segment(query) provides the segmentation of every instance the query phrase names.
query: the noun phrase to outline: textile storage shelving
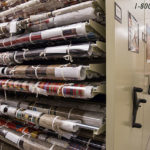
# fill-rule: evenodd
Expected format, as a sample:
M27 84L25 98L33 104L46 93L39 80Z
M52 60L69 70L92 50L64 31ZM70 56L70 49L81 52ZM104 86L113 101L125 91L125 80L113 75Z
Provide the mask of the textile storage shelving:
M20 1L8 0L1 2L0 13L0 81L0 139L5 142L12 145L18 149L22 149L27 150L31 149L36 150L72 150L76 149L81 150L105 150L106 114L106 39L105 0L66 0L62 1L56 0L32 0Z

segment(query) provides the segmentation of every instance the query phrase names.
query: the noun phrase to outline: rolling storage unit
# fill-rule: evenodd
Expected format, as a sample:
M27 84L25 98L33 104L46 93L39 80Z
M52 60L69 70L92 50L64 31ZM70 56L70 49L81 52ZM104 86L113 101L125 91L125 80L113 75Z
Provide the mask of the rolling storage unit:
M115 150L150 150L150 121L149 117L150 95L150 24L150 2L147 0L90 0L65 0L61 1L57 0L27 0L23 1L7 0L1 1L0 14L0 90L0 146L2 150L12 149L37 150Z

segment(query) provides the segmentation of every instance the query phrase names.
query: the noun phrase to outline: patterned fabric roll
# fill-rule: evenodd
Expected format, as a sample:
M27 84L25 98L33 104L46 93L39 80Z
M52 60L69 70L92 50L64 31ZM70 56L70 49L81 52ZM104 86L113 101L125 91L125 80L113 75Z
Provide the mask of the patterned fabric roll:
M17 18L21 17L26 18L30 15L40 12L52 11L53 10L64 7L78 3L83 1L87 1L85 0L65 0L61 1L57 0L32 0L17 6L9 9L5 11L1 12L0 16L1 20L1 21L5 22L3 21L10 21L16 18Z
M62 42L67 42L67 40L71 40L72 41L76 39L79 41L81 39L84 41L94 41L99 38L103 39L104 40L103 36L101 35L96 34L92 32L87 31L86 27L90 24L87 23L78 23L76 24L72 24L72 25L55 28L46 30L40 32L36 32L24 35L18 36L12 36L12 37L0 40L0 49L12 48L16 46L18 46L22 47L27 46L38 43L48 42L52 42L56 43L57 41Z
M41 60L46 59L44 60L49 60L53 59L54 60L58 58L62 58L66 60L66 61L70 61L72 62L74 58L95 58L100 57L104 58L105 57L105 53L97 48L95 44L80 44L76 45L68 45L60 46L50 47L39 49L29 50L27 49L23 51L9 52L0 53L0 65L8 65L17 64L21 64L25 61L36 60ZM94 46L98 49L97 53L94 53L92 49Z
M80 123L80 121L75 122L75 120L71 121L72 120L67 120L66 118L58 116L53 115L43 114L42 112L34 111L30 110L18 109L14 107L11 107L7 105L0 105L0 113L3 115L11 116L11 117L19 119L23 121L24 121L38 125L47 129L50 129L56 132L61 135L62 135L67 132L74 132L74 133L78 131L79 130L79 126L75 123ZM14 111L11 115L10 110L14 109L13 110L15 109L15 113Z
M0 67L0 77L18 78L27 78L36 79L34 78L41 79L58 80L85 80L86 78L86 69L88 69L88 66L65 65L56 65L46 66L42 66L38 65L40 66L24 66L6 67ZM93 72L93 76L94 78L94 74Z
M104 84L100 85L102 89L103 90L99 92L101 93L95 93L95 94L92 92L98 88L98 86L86 85L76 84L72 83L68 84L62 83L44 82L33 82L25 81L11 80L1 79L0 82L0 89L2 89L10 91L16 91L21 92L34 93L38 95L38 94L48 96L48 95L55 96L67 97L84 99L88 99L92 98L97 94L104 93L105 90L102 88L104 88Z
M55 145L45 142L39 140L28 136L29 135L25 135L10 129L4 128L6 127L1 127L0 130L0 135L4 137L7 140L12 143L17 147L20 149L29 150L29 149L36 150L48 150L52 149L53 150L65 150L65 148Z
M54 115L56 115L60 116L73 120L71 119L76 120L81 120L82 122L83 123L88 125L93 126L99 127L102 126L105 116L105 114L104 113L100 113L89 111L85 111L78 109L71 108L65 107L54 107L52 106L46 109L45 107L45 109L39 106L36 106L36 103L34 106L30 105L29 108L30 109L36 111L38 111Z
M8 8L15 7L17 5L19 5L23 3L30 1L28 0L4 0L0 2L0 10L4 11L5 10L10 9Z
M50 143L54 145L61 146L59 147L66 148L72 150L76 149L78 146L78 150L82 150L88 147L89 145L89 149L87 150L98 150L102 147L101 144L91 142L90 141L88 146L88 140L83 138L82 136L82 139L75 138L68 140L63 141L65 140L58 139L52 135L53 136L50 136L39 129L35 129L34 127L29 127L20 123L13 121L4 119L0 119L0 127L6 127L6 128L14 130L23 134L26 134L32 137L33 138L39 139L39 140ZM78 142L76 141L80 141L80 143Z
M104 121L105 119L105 111L103 107L98 109L102 111L101 112L97 112L96 109L92 111L90 110L83 110L79 108L74 108L74 105L70 106L72 107L65 106L67 105L61 106L59 106L47 104L43 104L39 102L35 103L36 97L35 99L34 97L32 102L26 102L26 104L24 104L25 102L21 101L26 99L22 99L18 101L17 101L13 98L12 97L10 101L7 96L7 100L6 102L5 97L3 97L3 99L0 103L3 104L10 105L8 106L16 107L20 108L27 109L44 113L45 114L49 114L64 117L73 120L81 120L84 124L96 127L100 127ZM29 100L27 96L26 98L28 100ZM43 98L42 101L44 100ZM39 101L39 99L37 100ZM18 100L18 97L17 98ZM80 106L80 103L79 104Z
M64 148L70 147L69 146L69 145L66 141L52 137L44 133L42 133L42 131L38 129L38 130L21 124L15 123L17 122L9 121L4 119L0 119L0 126L3 126L10 129L14 130L23 134L26 134L32 137L32 138L36 138L42 141L50 143L54 145L60 146Z
M43 19L30 23L29 20L14 21L9 23L1 24L0 25L0 36L2 37L6 37L11 35L9 34L18 34L23 33L20 31L28 30L26 31L34 32L43 30L47 29L71 24L85 21L89 21L89 19L93 19L98 21L103 20L102 17L99 16L100 12L96 12L94 8L93 7L90 7L83 9L73 12L69 12L71 13L64 14L49 18Z

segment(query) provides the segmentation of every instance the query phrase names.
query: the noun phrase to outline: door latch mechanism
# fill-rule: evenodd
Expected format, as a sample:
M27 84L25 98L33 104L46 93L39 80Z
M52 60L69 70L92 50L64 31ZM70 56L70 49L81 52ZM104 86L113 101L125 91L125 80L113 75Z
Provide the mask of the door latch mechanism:
M132 127L135 128L142 128L142 125L140 123L136 123L137 112L138 112L139 107L141 107L140 103L141 104L142 103L146 103L148 101L144 99L138 99L137 94L137 92L141 92L144 90L142 88L134 87L133 90L133 114Z

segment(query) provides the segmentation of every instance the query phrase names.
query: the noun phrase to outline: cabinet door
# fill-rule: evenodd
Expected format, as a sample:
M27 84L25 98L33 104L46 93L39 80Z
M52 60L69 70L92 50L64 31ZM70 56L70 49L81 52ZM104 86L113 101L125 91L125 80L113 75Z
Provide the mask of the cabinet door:
M134 86L144 88L144 43L142 40L142 32L144 32L144 8L143 10L139 8L135 9L136 3L141 4L145 0L116 0L116 3L121 7L122 11L122 23L121 23L114 19L114 1L110 0L106 0L106 16L107 22L106 20L107 40L107 126L106 133L107 131L106 142L107 150L142 150L142 129L132 128L132 91ZM132 15L134 19L134 16L139 25L139 53L129 51L128 45L129 46L128 30L129 20L128 15L129 11ZM139 110L137 116L137 122L143 124L143 103L142 106ZM134 21L132 21L133 25L134 25ZM132 32L134 30L133 26Z
M150 95L146 92L148 92L148 88L150 83L150 2L149 0L145 0L145 32L147 36L147 42L145 44L145 60L144 58L145 64L145 94L143 94L143 96L146 100L147 98L147 103L148 104L144 105L143 117L144 115L143 122L143 129L142 127L143 131L142 144L142 150L150 150Z

